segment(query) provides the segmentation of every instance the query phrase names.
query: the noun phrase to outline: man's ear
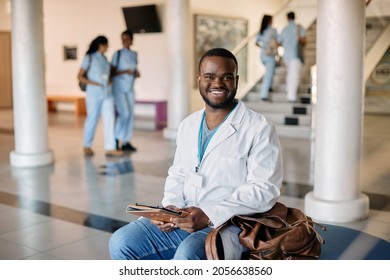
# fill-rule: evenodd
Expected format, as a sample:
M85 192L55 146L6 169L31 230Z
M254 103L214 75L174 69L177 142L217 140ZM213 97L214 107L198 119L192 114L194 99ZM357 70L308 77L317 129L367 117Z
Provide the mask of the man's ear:
M238 88L239 76L240 75L236 75L236 88Z
M197 75L197 80L199 83L200 79L200 75Z

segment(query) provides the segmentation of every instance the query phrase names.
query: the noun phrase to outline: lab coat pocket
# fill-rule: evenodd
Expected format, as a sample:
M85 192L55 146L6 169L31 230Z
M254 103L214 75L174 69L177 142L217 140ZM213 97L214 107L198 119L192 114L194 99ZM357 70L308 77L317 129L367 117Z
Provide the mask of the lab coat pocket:
M185 201L188 206L188 204L192 205L196 204L197 200L197 198L198 188L193 185L187 180L186 181L184 187L184 191L186 198L185 196Z
M246 181L247 171L247 159L245 158L222 157L222 161L224 170L223 169L224 172L227 176L228 182L231 184L240 184Z

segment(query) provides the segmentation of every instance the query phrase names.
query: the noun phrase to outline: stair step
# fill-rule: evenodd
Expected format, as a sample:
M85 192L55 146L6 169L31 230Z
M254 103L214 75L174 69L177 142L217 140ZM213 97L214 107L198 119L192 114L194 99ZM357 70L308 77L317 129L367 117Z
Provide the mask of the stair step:
M279 83L281 84L273 83L272 87L273 91L274 92L278 92L283 93L287 92L287 87L285 83ZM312 85L308 83L304 83L306 84L300 84L298 88L298 93L310 93ZM261 89L261 82L260 82L256 84L251 91L252 92L256 92L260 93Z
M271 102L282 103L286 103L288 102L286 93L276 92L271 92L270 94L270 98ZM306 104L311 104L311 94L305 93L298 93L297 98L299 103ZM252 91L246 96L246 100L249 101L259 101L260 97L260 93Z
M384 114L390 114L390 97L385 95L377 95L371 96L369 95L365 97L365 101L364 108L365 113Z
M289 114L298 115L310 115L311 113L311 105L307 104L287 103L280 103L262 102L248 101L244 103L248 106L247 107L257 112L262 113L267 112L282 113L286 115L291 115Z
M279 125L275 125L276 130L278 134L279 138L289 138L300 139L304 139L308 140L311 139L311 128L306 126L295 126Z
M262 112L261 114L269 121L274 124L276 125L280 125L295 126L295 127L300 126L306 126L310 127L311 125L311 116L307 115L296 115L290 114L292 115L287 115L280 113L279 113Z

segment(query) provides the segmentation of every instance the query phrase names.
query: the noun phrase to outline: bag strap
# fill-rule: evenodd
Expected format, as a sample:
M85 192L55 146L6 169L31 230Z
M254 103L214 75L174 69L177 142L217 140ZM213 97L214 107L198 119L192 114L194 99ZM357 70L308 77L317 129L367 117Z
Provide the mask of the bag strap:
M118 50L117 60L116 67L120 66L119 65L119 63L121 52L121 50Z
M216 246L215 246L217 242L217 237L219 230L220 229L216 228L209 233L205 241L205 247L206 255L208 260L219 260L218 252Z
M219 234L221 230L222 229L227 225L227 221L225 223L216 228L215 228L208 234L206 239L205 242L205 247L206 255L208 260L217 260L224 259L223 246L220 234Z
M92 59L91 54L88 54L89 59L89 63L87 69L86 68L86 72L87 74L89 70L92 62Z
M300 25L297 25L297 39L299 44L305 45L307 43L305 42L300 41L303 39L301 38L305 38L305 36L301 37L300 35L300 31L304 28Z

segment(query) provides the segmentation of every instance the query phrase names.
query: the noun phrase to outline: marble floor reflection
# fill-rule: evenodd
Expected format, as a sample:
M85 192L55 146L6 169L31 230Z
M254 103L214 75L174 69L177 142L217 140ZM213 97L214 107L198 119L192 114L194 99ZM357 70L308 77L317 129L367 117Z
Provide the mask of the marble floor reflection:
M162 131L148 131L136 130L133 143L138 151L116 159L104 157L102 128L100 124L96 133L94 146L95 156L87 158L82 155L82 136L84 119L75 117L72 113L60 112L49 115L49 145L55 155L55 163L49 166L25 169L10 167L9 156L14 147L13 116L11 110L0 110L0 259L65 259L84 260L109 259L107 244L111 234L115 229L137 218L125 212L126 204L135 202L155 204L160 204L168 168L172 163L175 146L174 142L163 138ZM364 135L362 153L362 191L370 197L370 214L367 220L339 225L358 230L390 241L390 154L390 116L368 115L364 118ZM285 177L280 201L292 207L303 209L303 196L313 188L313 167L310 141L282 138L281 143L284 157Z

